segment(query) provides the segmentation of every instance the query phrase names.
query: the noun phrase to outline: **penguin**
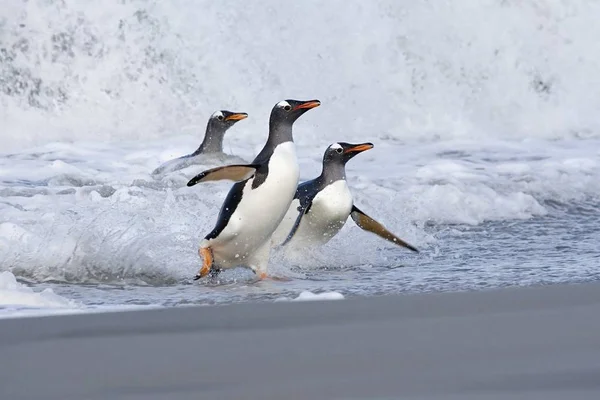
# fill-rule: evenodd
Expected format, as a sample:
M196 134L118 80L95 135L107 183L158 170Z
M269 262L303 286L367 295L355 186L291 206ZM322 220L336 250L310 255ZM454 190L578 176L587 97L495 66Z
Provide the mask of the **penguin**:
M298 186L293 200L282 222L272 236L272 246L277 247L290 246L296 248L317 245L324 245L339 232L350 216L359 227L395 244L417 252L416 248L388 231L385 227L363 212L354 204L352 196L346 181L345 164L356 155L374 147L372 143L353 144L342 142L329 145L324 154L322 172L319 177L302 183Z
M254 160L249 164L240 164L217 167L202 172L191 179L186 186L193 186L202 182L222 180L230 180L236 182L230 190L220 210L214 229L204 237L199 246L199 254L204 262L194 281L210 274L218 274L219 270L241 266L249 267L260 279L266 278L271 244L269 239L284 217L295 194L299 178L299 168L292 131L293 123L307 111L320 105L318 100L301 101L289 99L281 101L273 107L270 115L268 140Z
M206 128L205 136L201 144L195 152L166 162L157 168L152 173L154 176L172 172L185 168L191 165L201 164L206 161L207 156L220 157L227 156L223 151L223 139L227 130L232 127L235 123L248 117L248 113L238 112L233 112L225 110L221 110L213 113L209 119Z

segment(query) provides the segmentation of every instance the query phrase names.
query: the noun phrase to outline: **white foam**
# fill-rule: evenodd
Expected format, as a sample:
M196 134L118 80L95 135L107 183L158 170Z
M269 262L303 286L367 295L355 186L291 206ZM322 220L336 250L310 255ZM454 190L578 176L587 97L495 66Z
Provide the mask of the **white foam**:
M364 142L364 135L407 141L451 139L598 137L600 124L595 114L600 105L600 81L595 79L600 63L595 48L600 29L596 21L600 6L596 0L579 0L572 6L560 0L522 2L488 1L465 4L461 1L439 2L344 2L344 13L339 13L339 3L321 4L317 14L312 4L293 2L271 7L234 0L225 7L218 3L197 4L192 0L173 3L142 0L102 3L68 0L60 2L14 2L0 9L4 42L11 60L1 62L0 119L3 129L2 144L14 148L54 141L169 138L191 125L203 126L214 108L246 109L251 116L240 139L260 144L269 108L284 97L319 98L324 104L302 130L308 139L319 139L327 130L329 143L341 135Z
M78 308L78 304L73 301L65 298L54 293L52 289L48 288L41 291L36 291L18 282L15 276L9 271L0 272L0 315L5 314L15 314L14 310L25 309L44 309L47 311L52 310L71 309Z
M302 291L293 301L310 301L333 300L339 300L344 299L343 293L335 292L329 292L315 293L308 291Z

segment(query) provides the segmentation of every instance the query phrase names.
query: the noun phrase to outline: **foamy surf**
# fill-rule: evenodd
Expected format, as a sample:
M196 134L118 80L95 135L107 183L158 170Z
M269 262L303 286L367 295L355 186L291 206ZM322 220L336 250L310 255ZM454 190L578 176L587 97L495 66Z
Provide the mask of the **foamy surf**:
M343 294L337 292L333 292L313 293L309 291L304 291L297 296L293 301L312 301L335 300L339 300L344 299Z
M76 302L56 294L50 287L40 291L36 291L18 282L15 276L6 270L0 273L0 317L8 315L13 316L24 314L49 314L71 312L75 311L80 307Z

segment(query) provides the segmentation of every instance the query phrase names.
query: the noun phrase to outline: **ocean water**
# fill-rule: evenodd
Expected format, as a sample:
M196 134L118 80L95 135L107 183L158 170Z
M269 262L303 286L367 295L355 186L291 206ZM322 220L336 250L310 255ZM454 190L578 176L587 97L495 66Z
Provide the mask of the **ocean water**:
M596 116L600 105L599 3L595 1L474 1L281 2L117 1L13 1L0 9L0 316L256 301L305 300L430 291L476 290L493 287L591 281L600 279L600 119ZM295 254L272 253L270 269L291 280L255 282L248 270L225 271L216 282L191 280L201 264L196 250L201 239L212 227L230 184L225 182L185 187L187 180L203 169L228 161L221 158L155 178L150 173L164 161L192 152L202 139L207 118L218 108L249 112L249 118L236 124L225 136L226 153L250 161L265 143L270 107L284 98L320 99L323 105L305 114L294 126L303 180L317 176L324 148L335 141L374 142L375 148L352 159L346 169L356 205L422 251L415 255L359 229L351 220L328 245Z

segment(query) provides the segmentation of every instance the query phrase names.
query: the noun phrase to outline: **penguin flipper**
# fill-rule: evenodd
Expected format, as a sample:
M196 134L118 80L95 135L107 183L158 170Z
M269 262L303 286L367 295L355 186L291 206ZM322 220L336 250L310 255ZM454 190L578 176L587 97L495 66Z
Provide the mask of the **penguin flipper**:
M284 246L292 239L300 225L303 216L307 213L310 208L313 202L309 200L307 204L301 204L298 208L299 213L292 228L290 232L285 240L280 246Z
M353 204L352 210L350 215L356 224L362 229L373 233L388 241L411 250L418 253L419 251L413 246L399 238L387 230L384 226L367 215L355 206Z
M260 165L254 164L243 165L239 164L237 165L231 165L218 167L207 170L204 171L192 178L187 184L188 188L202 182L224 180L231 180L237 182L248 179L253 176Z
M152 171L151 175L156 176L177 171L187 167L190 165L190 161L188 160L192 155L185 155L168 161L162 164L154 170Z

